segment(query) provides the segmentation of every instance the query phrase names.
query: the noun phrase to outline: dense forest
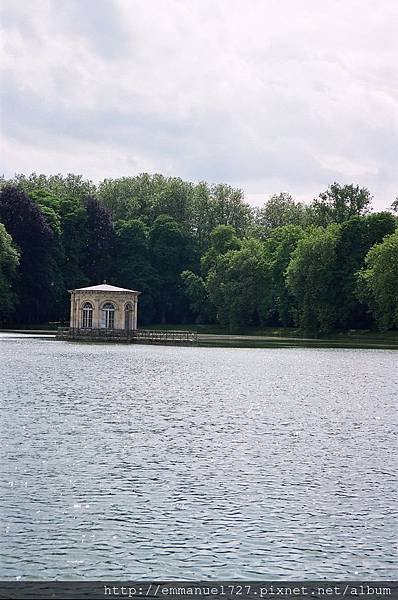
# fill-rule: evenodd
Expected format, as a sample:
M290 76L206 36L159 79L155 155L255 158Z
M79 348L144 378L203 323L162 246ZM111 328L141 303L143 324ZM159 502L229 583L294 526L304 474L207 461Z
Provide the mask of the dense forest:
M226 185L191 184L180 179L147 174L104 181L96 185L79 175L51 176L31 174L0 181L0 323L2 327L67 321L69 309L68 289L106 282L141 291L139 317L140 324L163 323L218 323L232 330L252 326L297 326L306 332L323 333L336 329L365 328L398 329L398 237L397 200L387 212L372 212L370 192L366 188L335 183L308 203L296 202L287 192L273 196L260 208L253 209L244 200L243 192Z

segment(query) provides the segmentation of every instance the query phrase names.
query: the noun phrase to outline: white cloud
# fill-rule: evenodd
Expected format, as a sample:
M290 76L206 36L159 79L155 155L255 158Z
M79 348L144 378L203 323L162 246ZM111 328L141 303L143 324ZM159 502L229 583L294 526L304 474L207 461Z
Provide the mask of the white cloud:
M28 4L2 0L2 88L3 169L7 176L17 172L80 172L96 180L148 171L180 176L195 180L224 181L243 188L254 203L284 189L298 198L309 200L334 180L369 186L377 207L387 207L398 193L396 148L398 140L398 41L394 27L398 20L398 5L395 0L322 0L249 0L161 0L95 0L33 0Z

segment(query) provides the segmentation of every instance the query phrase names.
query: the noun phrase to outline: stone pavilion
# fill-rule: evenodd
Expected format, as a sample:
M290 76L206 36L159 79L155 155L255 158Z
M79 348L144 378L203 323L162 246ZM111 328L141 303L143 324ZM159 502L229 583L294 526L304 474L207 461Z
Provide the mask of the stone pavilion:
M96 331L101 332L128 333L137 330L137 320L138 298L141 292L111 285L104 282L103 284L69 290L71 297L70 322L70 331L77 335L85 335Z

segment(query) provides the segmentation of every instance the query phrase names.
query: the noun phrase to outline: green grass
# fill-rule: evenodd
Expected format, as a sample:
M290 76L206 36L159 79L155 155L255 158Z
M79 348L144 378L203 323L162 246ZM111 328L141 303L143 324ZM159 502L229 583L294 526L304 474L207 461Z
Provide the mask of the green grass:
M199 345L204 346L243 347L276 348L280 347L337 348L375 348L398 349L398 331L383 332L371 330L334 331L326 335L316 337L306 334L296 328L268 327L250 327L231 330L227 328L212 324L170 324L166 325L156 324L140 327L140 329L155 330L170 330L193 331L199 334ZM13 331L38 332L52 332L59 324L51 323L37 325L21 326L13 329Z
M297 328L290 327L252 327L229 329L216 324L155 324L140 327L141 329L154 330L169 330L192 331L202 334L260 336L306 338L321 339L364 339L366 338L374 340L388 339L398 341L398 330L383 332L372 330L355 330L343 331L337 330L321 336L316 337L302 331Z
M154 324L139 327L142 329L153 330L169 330L192 331L202 334L229 335L250 335L257 336L262 335L303 337L301 332L295 328L279 328L275 327L259 328L250 327L246 328L239 328L231 329L215 324Z
M187 330L197 332L199 336L199 345L213 347L219 346L228 347L257 347L262 348L275 347L342 348L375 348L398 349L398 331L378 332L380 331L364 330L335 331L323 336L315 337L304 333L298 329L292 328L265 327L261 328L245 328L232 330L216 325L179 324L165 325L158 324L144 327L144 329L163 330Z
M48 323L30 324L26 324L10 325L0 329L17 331L19 330L30 331L45 331L43 330L53 331L57 330L58 327L63 326L64 322L46 322Z

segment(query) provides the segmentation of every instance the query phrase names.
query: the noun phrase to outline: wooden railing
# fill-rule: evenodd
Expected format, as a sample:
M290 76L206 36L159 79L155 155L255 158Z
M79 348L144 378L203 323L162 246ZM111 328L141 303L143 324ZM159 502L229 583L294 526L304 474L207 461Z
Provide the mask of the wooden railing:
M156 344L195 344L198 340L197 333L189 331L167 330L137 330L131 331L107 329L86 329L64 328L58 328L57 334L57 338L61 340L90 341L105 341Z
M167 330L137 330L133 332L133 337L138 340L142 340L146 343L197 343L197 333L189 331Z
M126 340L131 336L133 332L127 332L123 330L103 329L94 329L72 328L58 328L57 337L60 339L76 339L87 340L87 341L100 339L109 340Z

